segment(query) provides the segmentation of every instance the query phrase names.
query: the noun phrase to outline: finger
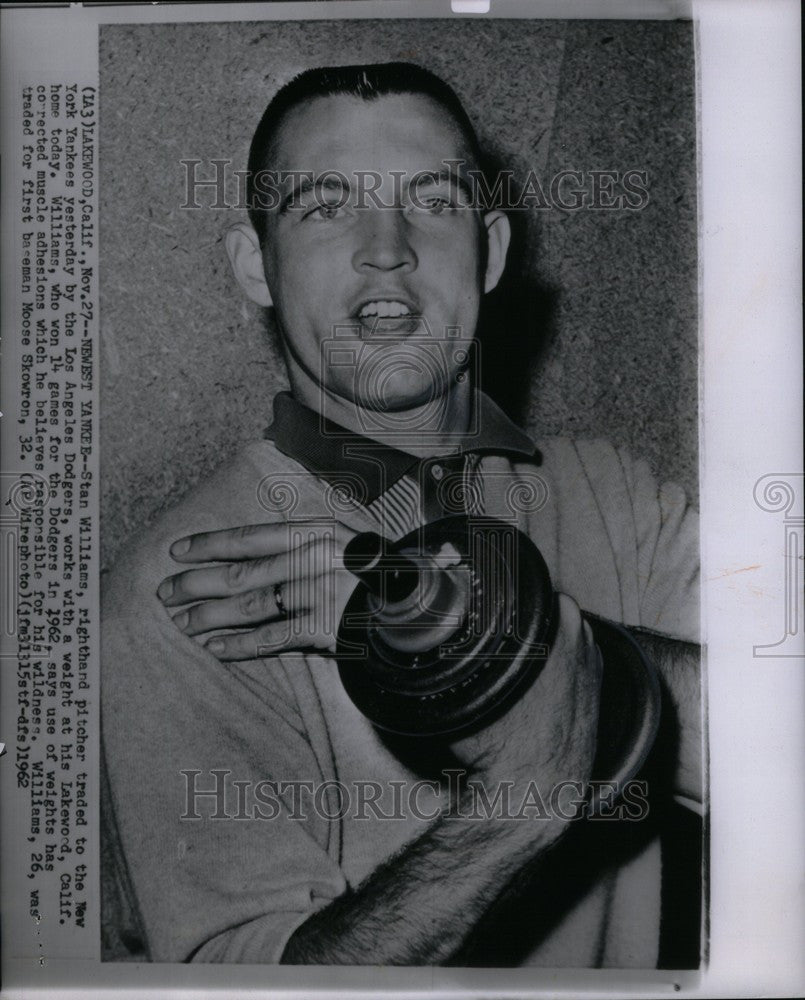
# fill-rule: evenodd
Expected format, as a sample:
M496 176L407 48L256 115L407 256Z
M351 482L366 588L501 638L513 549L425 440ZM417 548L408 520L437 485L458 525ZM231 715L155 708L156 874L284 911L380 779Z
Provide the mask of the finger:
M592 700L599 686L602 672L601 659L590 624L584 617L574 600L566 595L560 595L560 599L564 624L563 631L563 640L565 644L565 655L568 668L568 678L573 687L581 710Z
M279 554L209 567L201 567L168 577L160 583L157 593L167 608L203 599L224 598L278 583L292 576L292 568L298 573L302 553L283 552Z
M558 624L554 631L554 637L543 672L552 687L559 685L562 690L569 687L572 682L574 671L567 660L575 662L579 647L583 640L583 621L576 601L560 592L557 596L557 606Z
M580 710L589 717L597 719L600 705L600 698L604 667L602 655L595 641L590 623L585 620L583 624L585 639L583 653L584 667L579 673L579 678L583 678L579 700L580 704Z
M163 579L156 593L166 607L173 607L199 600L228 597L291 580L306 580L343 567L342 549L332 533L326 533L300 544L296 548L273 555L189 570Z
M249 559L278 554L320 537L330 536L343 546L353 532L336 520L323 525L317 521L301 521L246 525L212 532L199 533L178 539L170 547L171 558L179 562L199 562Z
M322 634L308 616L302 615L295 618L264 625L250 632L214 636L205 644L205 648L221 662L230 662L274 657L283 652L309 650L333 651L334 645L333 637Z
M582 640L582 636L584 623L579 606L568 594L559 593L557 599L560 625L559 632L565 645L569 648Z
M334 632L337 626L337 607L335 585L329 574L319 578L306 578L292 582L285 581L258 588L229 598L205 601L183 610L173 617L173 621L185 634L193 636L223 628L243 628L253 624L276 621L302 613L315 614L323 630Z
M598 703L602 671L601 659L590 625L584 618L575 601L563 593L559 598L560 604L560 630L563 636L563 674L566 684L561 693L563 717L568 739L579 753L585 745L588 752L593 752L597 729Z
M587 662L588 635L579 607L571 597L560 593L557 600L558 622L553 643L543 670L538 679L539 691L539 712L545 724L556 730L558 740L563 730L571 731L575 721L579 701L589 684Z
M584 634L584 656L586 664L586 673L596 681L596 688L600 687L603 674L603 661L599 650L596 644L590 623L586 620L583 620Z

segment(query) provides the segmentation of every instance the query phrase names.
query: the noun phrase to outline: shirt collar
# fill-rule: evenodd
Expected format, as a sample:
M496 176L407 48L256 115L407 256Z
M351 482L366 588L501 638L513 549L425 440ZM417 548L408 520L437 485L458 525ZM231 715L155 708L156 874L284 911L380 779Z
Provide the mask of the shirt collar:
M364 488L366 503L370 503L422 460L415 455L391 447L338 425L298 401L286 390L275 395L273 407L274 422L264 431L264 437L272 441L281 452L303 465L308 471L332 483L337 483L345 474L360 476ZM507 417L497 404L481 390L475 390L475 427L449 453L488 452L508 454L532 460L539 460L539 453L530 437Z

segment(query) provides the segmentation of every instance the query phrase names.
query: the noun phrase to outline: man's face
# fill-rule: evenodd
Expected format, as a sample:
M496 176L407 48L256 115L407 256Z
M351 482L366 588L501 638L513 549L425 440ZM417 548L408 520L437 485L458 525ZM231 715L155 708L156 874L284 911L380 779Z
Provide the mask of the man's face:
M467 365L468 343L474 336L484 281L485 225L475 210L466 207L468 199L455 177L446 176L445 161L464 160L458 177L473 166L466 143L452 117L425 95L391 95L371 101L345 96L317 98L290 113L279 132L271 160L274 171L309 171L317 178L336 171L347 178L351 191L344 191L340 182L311 191L309 182L292 178L282 185L282 204L269 214L263 252L266 279L286 345L289 365L301 370L331 394L373 410L404 410L424 405L446 392ZM358 172L366 178L363 197L357 189Z

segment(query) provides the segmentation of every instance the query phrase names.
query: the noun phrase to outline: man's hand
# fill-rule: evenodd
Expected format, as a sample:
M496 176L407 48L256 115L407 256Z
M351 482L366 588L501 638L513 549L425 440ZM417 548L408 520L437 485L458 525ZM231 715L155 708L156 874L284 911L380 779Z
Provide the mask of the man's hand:
M570 826L573 804L580 804L581 794L575 794L571 804L560 797L562 815L518 820L498 815L469 818L474 806L468 789L455 812L441 815L422 835L374 871L361 885L310 917L291 936L281 960L286 964L359 964L367 953L377 965L434 965L455 961L492 905L517 885L531 865L543 858ZM561 595L558 633L544 670L527 692L500 718L480 732L450 744L455 753L474 767L473 779L484 784L491 799L499 782L510 781L523 790L528 781L535 781L542 792L565 780L584 785L589 778L595 749L601 669L589 629L572 599ZM532 886L535 914L556 904L556 899L539 897L539 882ZM515 787L513 802L521 801Z
M360 964L369 949L378 964L440 964L454 959L483 915L528 865L543 855L567 829L569 816L522 822L496 817L470 819L468 810L442 816L355 889L312 916L292 935L282 957L284 963ZM294 545L287 524L259 525L192 536L175 543L170 552L177 561L193 567L163 581L158 594L168 608L184 608L173 619L189 636L200 637L233 627L242 630L220 637L225 645L220 653L208 638L206 645L220 660L252 659L268 648L332 648L340 617L357 580L343 568L343 551L353 532L341 525L311 524ZM505 714L477 733L452 742L451 747L493 795L496 782L510 782L522 787L532 780L545 792L564 780L584 785L589 778L595 749L601 669L590 631L571 598L560 596L557 636L542 673ZM302 642L289 633L289 625L301 619L307 626ZM279 583L282 609L277 607L275 588Z
M184 564L209 563L166 578L157 591L167 609L182 608L172 621L222 661L247 659L291 649L316 649L333 652L340 617L358 580L343 567L343 549L355 532L336 521L323 527L320 522L295 522L292 531L287 523L260 524L189 536L170 547L173 559ZM587 782L595 750L601 668L591 633L573 599L559 595L559 622L552 650L540 676L503 716L473 735L452 742L451 750L483 780L525 782L536 778L544 788L564 781ZM224 629L239 629L226 635L213 634Z
M182 608L172 619L183 632L200 642L221 661L250 659L294 649L334 650L339 619L358 580L343 567L343 549L355 532L335 520L326 524L314 521L252 525L193 535L176 541L170 548L172 558L181 564L215 564L195 567L161 581L157 594L167 609ZM210 634L223 629L239 631L221 635Z
M584 783L589 779L595 752L602 665L589 626L582 618L577 603L561 593L558 597L559 624L549 656L538 678L504 715L480 731L452 743L451 748L460 760L488 779L520 781L536 780L541 787L549 788L564 781Z

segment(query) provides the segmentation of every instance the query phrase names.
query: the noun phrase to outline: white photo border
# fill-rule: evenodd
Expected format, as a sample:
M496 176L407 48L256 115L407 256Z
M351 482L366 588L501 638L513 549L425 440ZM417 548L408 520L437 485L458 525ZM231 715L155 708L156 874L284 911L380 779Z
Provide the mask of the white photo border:
M782 631L787 600L784 515L757 504L755 486L765 476L795 477L802 474L800 91L799 6L792 0L761 4L746 0L699 0L693 4L650 2L540 3L493 0L490 15L452 15L449 0L339 0L329 3L119 5L2 11L3 101L10 100L17 67L43 67L51 77L75 64L98 65L98 24L196 21L473 16L654 18L693 17L697 42L700 116L701 420L700 453L707 709L710 737L710 916L708 965L698 974L603 970L539 970L540 990L530 986L536 970L271 968L269 987L266 967L102 964L84 960L52 959L42 965L4 955L4 983L11 997L52 994L65 1000L93 995L173 997L285 995L496 996L665 996L677 989L689 996L797 996L805 989L805 906L801 886L801 852L805 837L805 784L802 779L805 720L805 656L755 655L755 647L775 643ZM3 253L3 284L15 281L15 263ZM801 490L792 513L802 515Z

